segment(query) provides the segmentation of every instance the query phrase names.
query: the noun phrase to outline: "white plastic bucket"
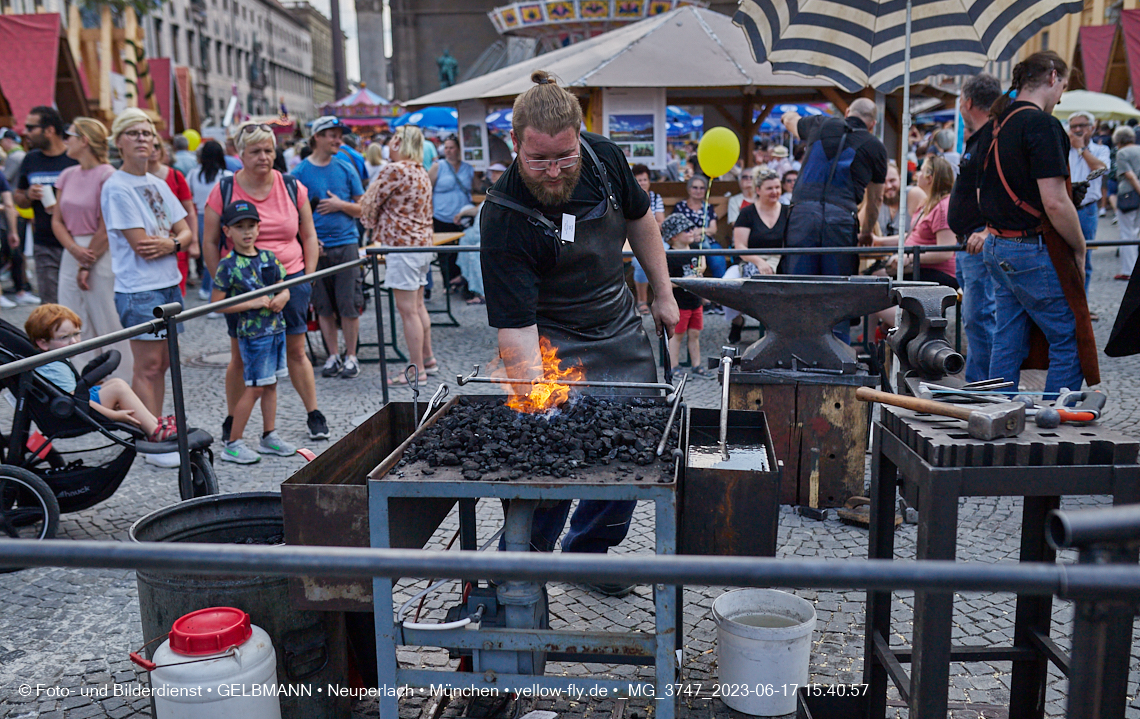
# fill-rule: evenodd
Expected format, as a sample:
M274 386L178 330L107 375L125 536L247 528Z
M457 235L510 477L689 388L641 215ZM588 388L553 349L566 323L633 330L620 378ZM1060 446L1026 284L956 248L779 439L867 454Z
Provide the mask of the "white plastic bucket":
M157 666L150 674L157 719L281 719L280 701L277 694L276 655L268 634L258 626L249 624L248 614L244 614L244 628L237 629L245 639L239 643L226 641L210 654L208 643L197 642L198 651L188 654L171 647L171 639L164 641L155 653L152 660ZM210 612L241 612L229 608L210 608L186 615L175 622L172 637L186 621ZM208 633L195 636L209 640Z
M810 602L789 593L768 589L741 589L723 593L713 603L712 612L717 628L718 674L719 694L726 705L740 712L755 716L778 716L794 713L796 709L796 688L808 683L811 644L816 618L814 607ZM753 626L736 620L755 621L749 617L777 617L789 626Z

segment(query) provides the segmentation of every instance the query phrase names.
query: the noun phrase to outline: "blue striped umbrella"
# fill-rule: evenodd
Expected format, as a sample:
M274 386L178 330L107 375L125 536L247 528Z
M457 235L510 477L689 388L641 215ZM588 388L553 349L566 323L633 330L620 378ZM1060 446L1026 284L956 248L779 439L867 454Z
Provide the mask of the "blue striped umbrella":
M918 82L933 75L976 74L989 60L1009 60L1029 38L1064 15L1082 11L1084 0L858 0L742 0L733 22L745 31L757 62L771 62L774 71L829 79L851 93L870 87L888 94L903 85L906 69L905 50L907 13L911 12L909 82Z

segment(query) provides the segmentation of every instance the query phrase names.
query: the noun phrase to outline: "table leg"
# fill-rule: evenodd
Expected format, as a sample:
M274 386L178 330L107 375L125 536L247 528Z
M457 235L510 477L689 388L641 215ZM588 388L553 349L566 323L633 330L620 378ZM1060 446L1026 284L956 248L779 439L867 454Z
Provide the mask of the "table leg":
M1012 662L1009 719L1041 719L1044 715L1049 662L1044 655L1038 653L1031 659ZM1047 544L1045 534L1045 522L1048 512L1059 507L1060 497L1024 497L1023 504L1022 537L1019 562L1055 562L1056 553ZM1048 637L1051 621L1052 596L1018 596L1015 615L1014 646L1020 648L1034 648L1032 636L1036 631Z
M954 596L952 592L916 591L913 628L913 643L910 707L910 719L942 719L947 716L949 671L952 643L952 629ZM916 550L916 558L920 560L954 560L956 553L956 536L960 479L960 472L956 470L923 470L924 477L907 479L919 481L919 520ZM936 482L938 491L932 490Z
M898 478L897 467L883 452L883 437L887 430L879 423L875 423L872 444L870 526L869 530L868 559L893 559L894 543L894 498ZM868 719L885 718L888 676L885 666L875 658L874 638L876 634L888 639L891 635L891 591L869 591L867 595L865 638L865 650L864 683L868 684Z

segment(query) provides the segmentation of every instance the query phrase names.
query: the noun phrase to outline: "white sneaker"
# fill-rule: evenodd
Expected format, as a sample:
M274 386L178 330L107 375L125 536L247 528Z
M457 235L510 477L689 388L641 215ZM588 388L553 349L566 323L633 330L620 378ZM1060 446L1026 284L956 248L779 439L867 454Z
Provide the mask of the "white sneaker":
M198 296L200 300L207 301L211 298L211 293L203 288L199 288L198 292Z
M167 452L169 453L149 454L143 454L144 458L147 463L160 467L167 468L176 468L180 466L180 458L178 452Z
M31 292L24 291L16 293L15 300L17 304L24 305L38 305L42 304L41 298L31 293Z
M14 308L18 306L18 304L7 297L3 295L0 295L0 308L9 309Z
M211 312L206 315L206 319L219 319L224 318L222 314L218 312Z

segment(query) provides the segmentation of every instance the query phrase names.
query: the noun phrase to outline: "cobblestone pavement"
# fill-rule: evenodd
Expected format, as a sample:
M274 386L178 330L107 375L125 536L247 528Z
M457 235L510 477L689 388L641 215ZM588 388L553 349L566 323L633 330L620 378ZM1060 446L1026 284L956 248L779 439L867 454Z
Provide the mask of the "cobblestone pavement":
M137 689L140 678L127 656L143 643L134 572L45 568L0 574L0 595L6 599L0 618L0 719L150 716L147 700L115 695ZM141 516L178 501L176 472L137 461L118 492L99 506L62 517L59 535L67 539L126 540L129 526ZM811 657L811 682L859 682L862 673L864 593L860 591L799 591L795 593L814 602L818 616ZM217 435L225 406L220 388L229 348L222 321L202 319L190 323L182 340L189 421ZM652 594L649 586L622 600L599 597L570 584L550 583L551 625L581 629L652 630ZM959 560L992 563L1014 561L1018 554L1020 501L1006 498L971 498L960 503ZM837 522L833 513L823 522L804 520L785 506L780 514L779 557L839 560L866 557L866 531ZM435 352L443 371L436 379L452 380L476 364L486 366L495 354L494 332L486 326L484 309L459 303L454 309L460 327L434 329ZM707 686L716 679L715 627L708 610L724 587L693 587L686 589L683 680ZM357 380L317 379L321 407L336 438L383 406L378 366L368 363ZM953 665L950 695L954 717L993 716L1009 698L1009 665L978 662ZM1008 643L1012 635L1012 596L962 592L956 604L954 639L969 646ZM1104 424L1134 434L1140 414L1140 358L1113 359L1102 356L1103 387L1111 396ZM265 458L259 465L241 466L220 462L216 465L222 492L273 490L303 463L302 458ZM1096 250L1091 306L1102 318L1096 326L1099 343L1106 341L1125 284L1111 279L1117 272L1114 249ZM646 716L654 712L648 700L578 702L562 697L522 707L548 709L576 717ZM329 443L306 440L304 411L295 393L286 386L280 393L277 427L285 439L321 452ZM649 504L640 504L622 553L653 552L653 515ZM910 593L896 593L892 611L898 630L891 643L907 644L913 603ZM702 696L681 701L681 716L733 715L721 702ZM441 668L450 664L442 651L404 648L399 657L406 665ZM686 397L693 406L718 407L717 383L694 378ZM454 584L428 597L422 619L436 622L457 598ZM709 316L701 339L704 352L715 352L728 332L722 316ZM1064 715L1066 682L1055 670L1046 698L1050 718ZM496 503L484 500L479 507L479 537L490 538L501 515ZM1071 605L1057 601L1054 611L1056 641L1066 647L1071 624ZM582 676L607 669L593 664L548 665L548 673ZM1140 717L1136 683L1140 651L1133 651L1128 717ZM905 525L898 532L898 556L912 558L916 529ZM457 525L453 514L433 537L432 546L442 547ZM401 714L409 719L419 716L424 697L405 700ZM652 676L650 668L611 667L616 677ZM355 717L377 716L374 700L354 704ZM1064 507L1107 504L1105 497L1066 499ZM398 596L407 598L426 585L405 579L398 588ZM363 340L375 342L377 333L369 312L363 327ZM22 325L27 309L5 310L3 318ZM11 424L9 404L0 401L0 427ZM468 709L463 701L448 707L446 716L459 716ZM1116 227L1102 222L1102 239L1116 238ZM392 400L410 400L410 390L396 387ZM464 391L495 391L488 385L469 385ZM442 307L439 294L430 306ZM256 412L250 427L259 428Z

